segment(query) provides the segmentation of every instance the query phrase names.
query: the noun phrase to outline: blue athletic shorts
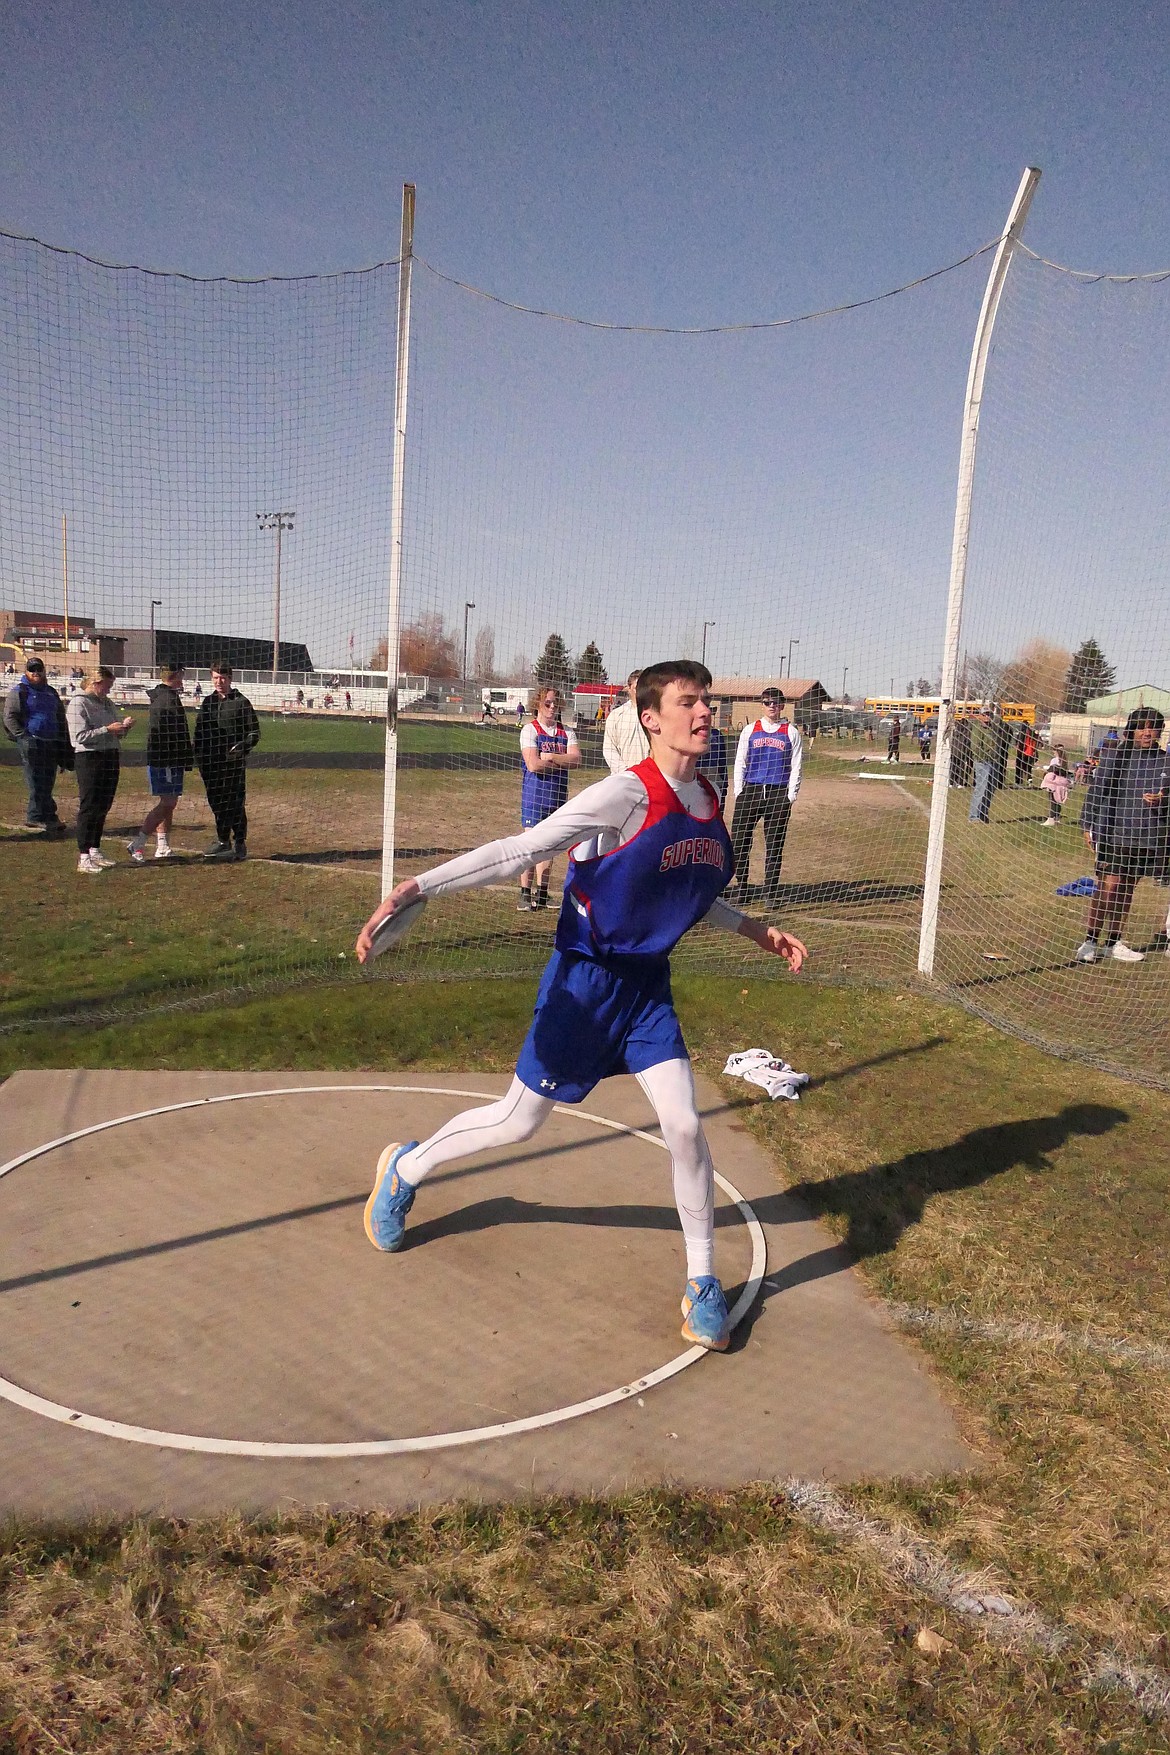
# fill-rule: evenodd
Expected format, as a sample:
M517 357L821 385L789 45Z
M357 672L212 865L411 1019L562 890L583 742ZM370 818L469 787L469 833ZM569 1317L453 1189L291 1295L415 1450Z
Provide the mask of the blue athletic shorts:
M590 960L554 951L541 981L533 1020L515 1068L520 1081L535 1093L569 1103L581 1102L601 1079L609 1076L637 1073L668 1060L689 1058L672 1000L669 966L663 964L645 973L622 973Z
M181 765L159 767L148 764L148 782L151 795L157 797L178 797L182 795L184 787L184 770Z

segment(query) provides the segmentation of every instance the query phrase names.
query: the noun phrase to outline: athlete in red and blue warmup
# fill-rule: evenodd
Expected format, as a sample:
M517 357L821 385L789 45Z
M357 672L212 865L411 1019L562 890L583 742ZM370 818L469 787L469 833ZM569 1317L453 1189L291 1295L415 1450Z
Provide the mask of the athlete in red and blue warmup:
M714 1186L710 1153L696 1106L692 1071L671 995L669 956L680 937L699 920L743 935L799 971L808 953L799 939L747 917L719 899L734 870L730 842L712 786L695 770L709 744L711 673L697 662L681 660L652 666L639 677L637 707L652 753L635 767L595 783L523 834L489 844L397 885L364 926L355 946L360 961L368 960L375 926L419 896L435 897L508 879L563 850L571 853L553 954L542 978L532 1022L509 1091L500 1101L463 1112L426 1140L385 1147L365 1211L365 1232L377 1249L398 1250L418 1186L435 1167L479 1152L520 1143L536 1133L556 1103L579 1103L603 1077L634 1074L653 1105L672 1160L674 1193L686 1247L683 1337L718 1352L729 1342L728 1307L714 1265Z

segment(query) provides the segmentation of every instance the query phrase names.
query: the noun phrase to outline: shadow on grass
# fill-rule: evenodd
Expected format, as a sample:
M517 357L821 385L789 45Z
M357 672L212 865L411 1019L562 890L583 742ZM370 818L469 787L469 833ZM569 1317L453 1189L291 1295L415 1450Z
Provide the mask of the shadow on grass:
M1127 1111L1106 1105L1077 1103L1051 1115L997 1124L967 1132L949 1146L908 1154L901 1159L820 1181L806 1181L793 1186L788 1193L818 1217L833 1216L848 1222L844 1243L853 1258L863 1258L890 1252L908 1227L919 1223L932 1196L978 1186L1018 1166L1040 1171L1051 1169L1051 1156L1075 1136L1100 1137L1130 1119Z
M893 883L877 879L840 879L815 882L778 883L771 891L761 884L750 884L743 893L742 901L765 902L770 906L794 906L832 903L844 906L887 904L921 899L924 890L920 883ZM736 891L726 899L734 903L741 899L740 892Z
M806 1089L810 1091L870 1069L910 1056L926 1053L947 1044L951 1038L943 1036L934 1036L919 1043L891 1050L822 1075L811 1078Z
M261 856L269 863L297 865L325 865L349 862L382 862L383 850L379 848L342 849L296 852L277 852ZM395 859L451 859L471 850L466 847L395 847Z

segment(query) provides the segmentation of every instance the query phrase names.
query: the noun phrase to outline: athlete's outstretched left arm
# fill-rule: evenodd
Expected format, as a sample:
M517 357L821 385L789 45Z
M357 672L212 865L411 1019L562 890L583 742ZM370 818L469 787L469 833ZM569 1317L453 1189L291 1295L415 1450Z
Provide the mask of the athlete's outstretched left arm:
M809 954L807 948L800 940L776 927L749 917L719 897L704 918L705 923L749 938L763 950L781 956L788 964L793 973L799 972Z

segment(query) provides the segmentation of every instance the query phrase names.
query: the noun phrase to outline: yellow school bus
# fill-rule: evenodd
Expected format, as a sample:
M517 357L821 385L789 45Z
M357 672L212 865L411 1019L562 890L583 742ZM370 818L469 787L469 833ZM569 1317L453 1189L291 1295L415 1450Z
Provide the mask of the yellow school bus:
M884 717L896 715L912 717L915 723L919 725L938 720L940 697L909 697L879 696L866 698L864 703L865 711ZM1033 703L1004 701L997 703L1000 716L1005 722L1035 724L1036 709ZM957 701L954 706L954 718L960 719L972 716L979 710L979 700Z

